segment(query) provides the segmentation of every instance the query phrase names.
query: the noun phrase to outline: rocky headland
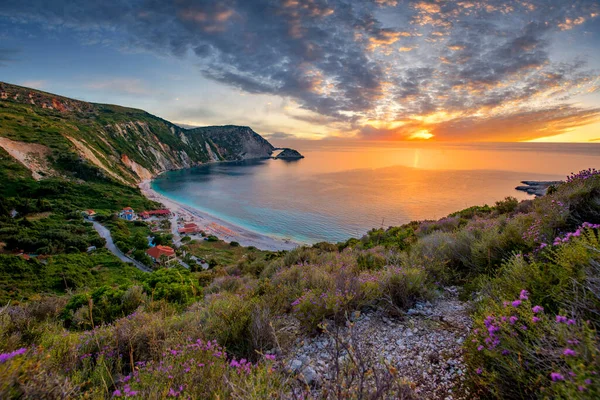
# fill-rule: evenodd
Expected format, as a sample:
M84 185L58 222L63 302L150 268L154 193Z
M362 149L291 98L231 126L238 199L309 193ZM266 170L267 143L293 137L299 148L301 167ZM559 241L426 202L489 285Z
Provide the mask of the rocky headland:
M300 159L304 158L304 156L296 150L288 148L284 148L283 151L273 158L276 159L290 159L288 160L296 159Z
M515 187L516 190L523 191L529 194L537 196L542 196L546 194L549 187L557 185L563 182L560 181L521 181L524 185Z

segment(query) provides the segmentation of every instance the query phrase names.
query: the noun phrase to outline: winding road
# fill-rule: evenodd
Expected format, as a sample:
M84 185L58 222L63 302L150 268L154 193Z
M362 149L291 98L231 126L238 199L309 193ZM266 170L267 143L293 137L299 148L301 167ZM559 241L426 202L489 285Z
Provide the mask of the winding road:
M121 251L117 247L114 243L109 229L99 223L95 221L90 221L93 225L95 230L99 233L100 236L106 240L105 248L106 248L119 258L121 261L134 264L137 268L145 272L151 272L150 268L146 266L138 261L131 258L126 255Z

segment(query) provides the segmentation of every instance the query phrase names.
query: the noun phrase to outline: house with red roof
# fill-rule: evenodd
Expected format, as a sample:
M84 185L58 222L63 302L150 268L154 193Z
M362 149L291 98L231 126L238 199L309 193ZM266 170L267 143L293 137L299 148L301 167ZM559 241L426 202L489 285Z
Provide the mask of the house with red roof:
M160 210L156 210L144 211L139 214L139 216L143 219L147 219L151 217L151 216L162 217L167 217L171 215L171 214L170 210L166 209L158 209Z
M167 262L170 262L176 259L176 257L174 249L168 246L159 245L150 248L146 252L154 262L160 262L162 257L165 257Z
M195 234L200 232L200 228L194 223L186 223L183 227L178 229L179 234Z

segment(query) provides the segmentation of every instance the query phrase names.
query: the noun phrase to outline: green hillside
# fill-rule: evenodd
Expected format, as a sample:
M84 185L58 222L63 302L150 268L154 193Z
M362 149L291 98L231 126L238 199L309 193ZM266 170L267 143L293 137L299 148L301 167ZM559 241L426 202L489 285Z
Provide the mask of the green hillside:
M210 161L237 160L251 158L270 157L274 147L248 127L231 126L185 129L141 110L112 105L88 103L43 92L0 82L0 147L22 153L21 158L36 177L62 176L92 180L107 178L130 185L171 169L186 168Z

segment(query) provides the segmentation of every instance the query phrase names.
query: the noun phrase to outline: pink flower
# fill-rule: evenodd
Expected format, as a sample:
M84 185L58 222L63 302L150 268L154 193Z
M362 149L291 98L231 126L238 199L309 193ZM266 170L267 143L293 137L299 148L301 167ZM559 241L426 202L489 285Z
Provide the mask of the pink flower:
M276 357L275 355L270 354L266 354L264 355L265 359L272 361L275 361Z
M528 290L523 289L522 291L521 289L520 295L520 299L523 300L528 300L528 294L530 294L526 291Z
M565 323L567 322L567 318L565 316L557 315L556 316L556 322L559 323Z
M484 348L485 347L481 345L480 344L477 348L478 351L482 351Z

